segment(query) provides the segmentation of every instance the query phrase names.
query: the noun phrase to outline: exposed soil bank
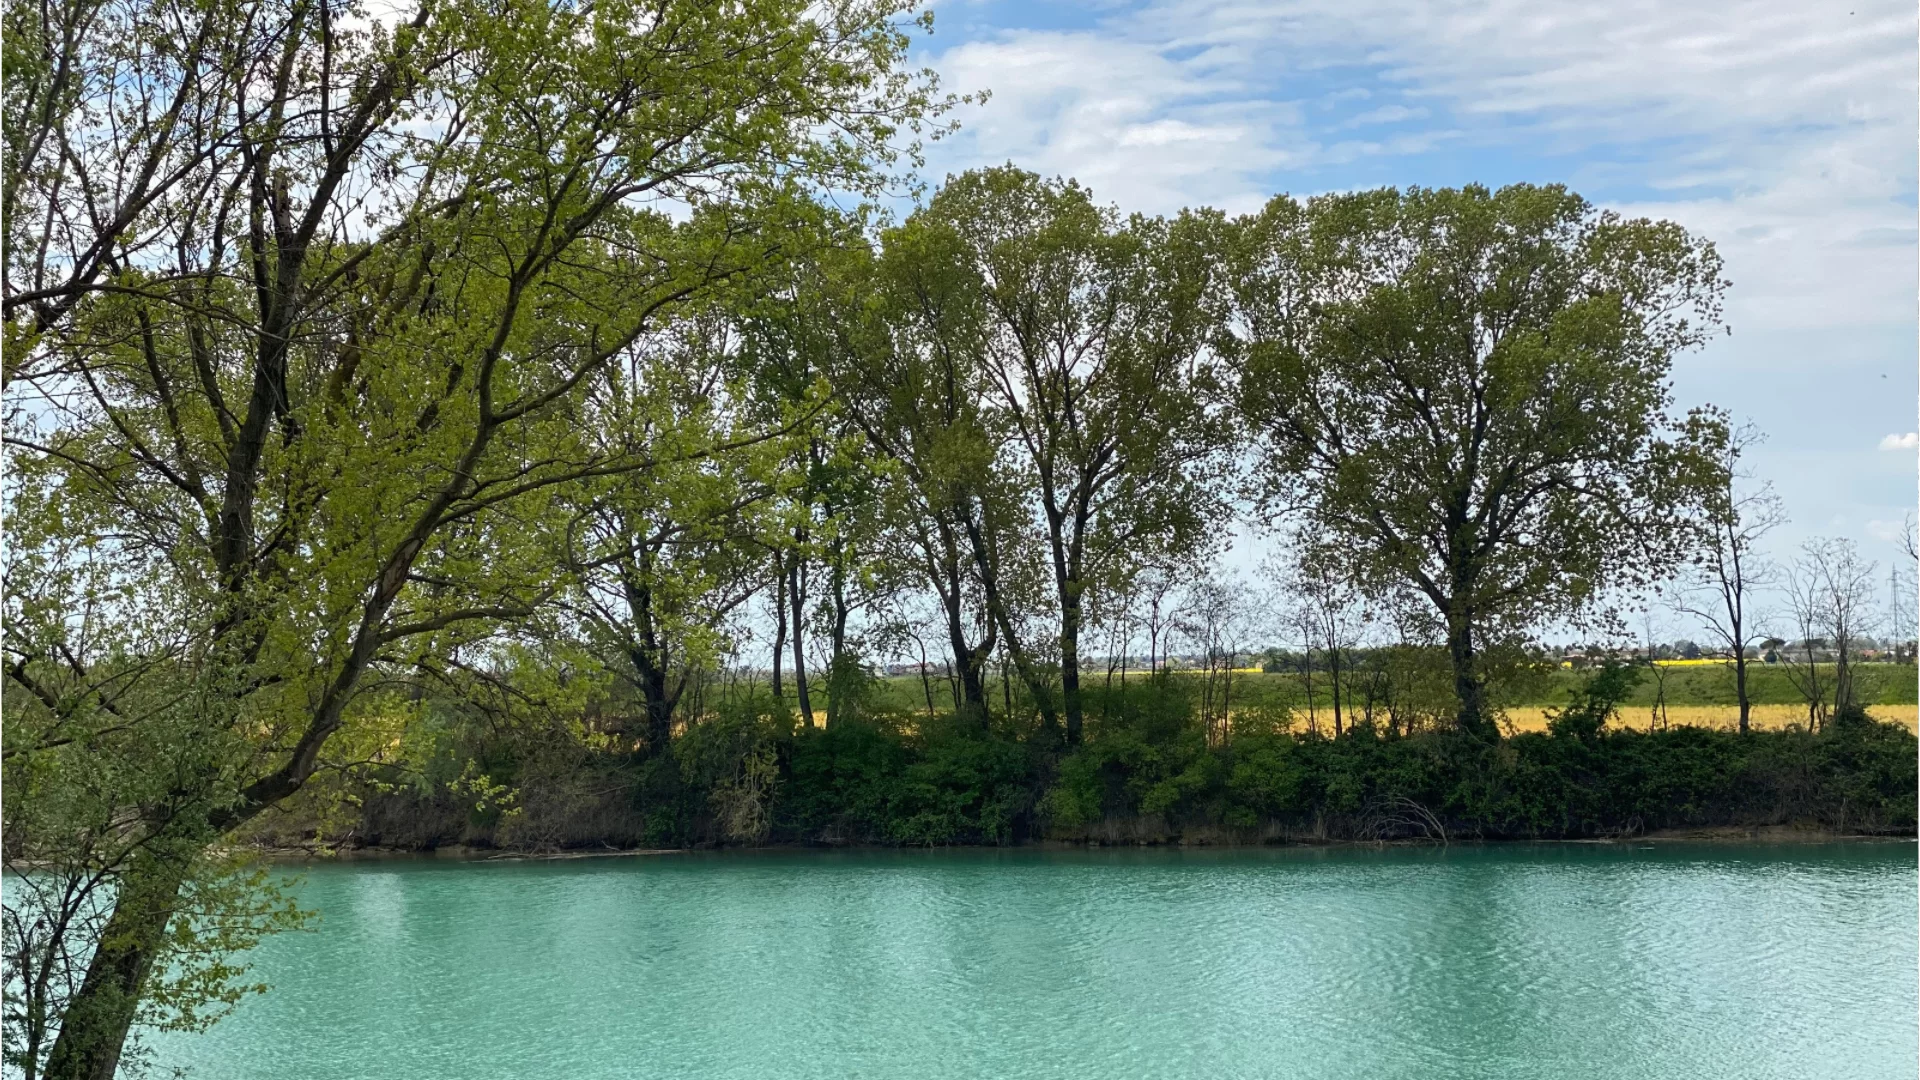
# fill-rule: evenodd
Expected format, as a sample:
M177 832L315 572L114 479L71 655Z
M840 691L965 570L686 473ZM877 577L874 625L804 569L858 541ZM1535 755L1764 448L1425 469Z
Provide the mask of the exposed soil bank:
M787 843L779 844L589 850L516 850L460 845L431 848L403 848L380 846L256 846L253 852L271 862L438 860L453 862L511 862L599 860L681 855L697 852L776 852L791 853L874 850L917 850L896 845ZM1468 838L1445 842L1454 846L1560 843L1606 845L1661 843L1751 844L1914 843L1917 838L1911 833L1841 832L1816 825L1781 825L1663 829L1633 835L1568 839L1515 837L1507 838ZM1040 838L1005 845L951 844L946 849L1067 851L1124 848L1233 849L1431 847L1444 843L1428 839L1361 840L1277 835L1271 839L1247 839L1210 832L1191 838L1122 841L1118 840Z

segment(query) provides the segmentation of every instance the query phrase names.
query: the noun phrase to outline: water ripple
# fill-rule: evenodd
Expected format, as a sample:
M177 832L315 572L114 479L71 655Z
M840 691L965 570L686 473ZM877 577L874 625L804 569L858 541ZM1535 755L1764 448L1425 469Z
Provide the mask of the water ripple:
M1916 868L1911 845L1766 847L1514 847L1382 852L982 852L680 857L594 863L335 865L311 869L301 899L324 914L320 931L272 940L256 956L256 972L276 987L206 1035L158 1039L160 1062L201 1078L686 1078L1009 1078L1691 1078L1913 1077L1916 1052Z

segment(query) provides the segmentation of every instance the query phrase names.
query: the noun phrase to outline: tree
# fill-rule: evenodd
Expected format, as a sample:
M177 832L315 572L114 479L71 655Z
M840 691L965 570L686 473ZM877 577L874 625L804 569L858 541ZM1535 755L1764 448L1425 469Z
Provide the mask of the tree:
M1291 621L1301 634L1311 704L1311 677L1312 655L1317 649L1326 663L1331 692L1335 737L1344 733L1345 725L1343 690L1350 698L1350 679L1351 653L1358 644L1370 616L1362 598L1349 586L1335 577L1326 565L1301 559L1282 575L1283 588L1291 603Z
M1775 654L1781 662L1783 672L1807 705L1808 731L1818 730L1828 713L1829 681L1823 666L1827 644L1822 636L1824 623L1822 599L1818 575L1808 573L1799 559L1787 569L1782 589L1786 596L1788 613L1792 620L1789 640L1781 640Z
M1077 744L1083 724L1080 645L1089 592L1107 587L1153 559L1196 553L1211 540L1204 528L1217 501L1227 435L1215 372L1205 346L1212 319L1208 298L1212 218L1188 215L1174 221L1136 216L1123 222L1072 181L1052 181L1007 166L954 176L916 217L950 233L971 319L968 349L993 416L986 428L1006 441L987 459L1018 471L1027 514L1042 532L1052 592L1065 740ZM1011 620L997 612L1002 637L1012 642ZM1030 677L1038 701L1050 699L1046 686Z
M1669 416L1668 372L1674 355L1701 343L1719 327L1720 261L1712 246L1671 224L1602 214L1565 188L1516 185L1501 189L1385 190L1299 201L1283 196L1236 223L1224 273L1235 317L1220 346L1235 360L1240 408L1262 443L1261 502L1268 514L1298 516L1313 546L1371 592L1415 587L1444 621L1462 729L1492 737L1481 659L1488 645L1517 639L1541 621L1585 611L1605 588L1656 579L1675 556L1681 513L1713 478L1711 451L1723 433L1714 415Z
M1732 664L1741 733L1750 730L1751 700L1748 683L1748 648L1763 637L1758 628L1761 621L1752 609L1754 597L1773 583L1775 570L1757 547L1766 535L1786 520L1784 506L1768 484L1754 485L1751 474L1741 469L1740 456L1761 439L1757 430L1748 425L1734 432L1721 450L1717 474L1721 478L1702 503L1695 525L1692 557L1675 602L1680 611L1695 618L1713 634Z
M1847 713L1860 705L1854 660L1862 637L1870 632L1874 621L1873 599L1877 589L1877 564L1860 558L1856 544L1847 539L1817 538L1806 541L1786 574L1786 589L1799 641L1788 646L1788 675L1809 705L1809 725L1818 729L1828 717L1829 697L1833 714ZM1829 684L1820 668L1830 652L1833 676Z
M207 712L226 709L223 692L195 665L195 639L201 627L152 582L164 576L158 553L120 552L64 530L40 531L63 520L58 489L49 489L34 462L16 462L8 493L4 634L9 666L0 767L6 798L0 841L7 877L0 921L0 961L6 970L1 1062L12 1076L39 1077L84 985L89 962L118 908L158 904L179 913L157 941L149 978L134 1016L138 1028L198 1030L226 1013L244 995L262 988L247 981L243 954L265 934L299 925L303 917L265 872L236 855L210 856L196 848L191 831L142 829L138 823L158 815L192 821L229 796L230 760L248 748L231 733L209 728ZM155 866L184 866L179 896L134 891Z
M37 125L34 96L8 93L7 357L10 452L61 500L63 517L39 530L92 536L117 558L156 557L155 589L197 622L186 667L208 693L203 744L228 749L178 780L187 814L144 814L126 825L156 838L122 883L44 1067L52 1078L111 1075L199 852L303 787L370 717L370 674L405 669L528 612L554 589L555 568L523 557L557 487L718 452L718 446L590 445L579 437L599 420L583 387L623 359L649 350L651 333L684 303L778 260L816 231L818 187L873 193L895 140L938 107L925 80L898 68L905 46L896 5L759 0L731 5L429 4L389 22L332 1L132 8L125 24L92 23L79 2L48 22L79 33L65 138L12 140ZM29 696L45 690L58 643L22 642L7 677ZM128 87L154 87L175 120L121 125L103 117L146 110ZM7 748L56 768L67 744L14 741ZM55 273L16 276L29 254L69 264Z
M1649 732L1669 727L1667 687L1671 669L1660 661L1670 658L1672 649L1661 642L1668 627L1656 614L1655 604L1650 603L1644 606L1640 614L1641 640L1640 646L1647 670L1653 681L1653 700L1650 704Z
M622 444L726 449L724 453L687 453L644 472L592 478L561 489L556 499L566 512L553 547L572 578L562 598L571 630L640 696L647 752L657 755L667 747L676 711L692 681L711 672L727 649L725 626L734 612L765 587L759 573L767 507L782 486L779 461L792 435L762 440L754 426L739 415L725 384L726 328L720 312L708 311L676 323L658 355L630 358L627 365L606 371L588 390L604 419L583 437L601 453L616 453Z
M1201 719L1211 745L1221 745L1231 737L1231 707L1235 665L1254 624L1254 614L1248 602L1246 584L1209 573L1188 585L1174 616L1174 625L1198 651L1202 665Z
M985 667L1014 621L993 616L1008 606L1009 555L1023 546L1014 524L1018 504L992 466L995 442L982 401L977 295L966 287L957 235L917 217L882 234L880 253L856 247L824 282L822 302L809 313L837 332L837 361L832 371L838 397L869 443L888 457L879 506L896 560L911 567L939 600L956 691L955 711L983 727L989 714ZM1027 648L1016 636L1008 647L1024 670L1032 670Z

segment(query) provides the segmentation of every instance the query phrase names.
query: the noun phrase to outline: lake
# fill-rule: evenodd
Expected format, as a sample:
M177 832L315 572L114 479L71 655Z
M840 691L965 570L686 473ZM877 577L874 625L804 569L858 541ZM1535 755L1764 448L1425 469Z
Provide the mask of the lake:
M299 898L322 915L316 930L272 939L255 953L255 975L274 985L206 1034L154 1038L157 1061L200 1078L471 1078L1186 1078L1293 1077L1913 1078L1916 1059L1916 853L1913 844L1704 845L1664 843L1367 850L798 852L481 863L423 859L323 864L304 869Z

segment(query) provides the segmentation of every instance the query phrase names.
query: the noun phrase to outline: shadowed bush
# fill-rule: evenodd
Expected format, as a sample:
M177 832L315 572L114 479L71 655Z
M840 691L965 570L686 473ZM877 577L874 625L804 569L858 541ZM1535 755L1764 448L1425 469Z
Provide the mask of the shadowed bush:
M1449 730L1406 733L1361 721L1340 737L1288 729L1282 720L1237 717L1230 739L1209 731L1195 714L1189 685L1162 676L1092 693L1086 743L1063 753L1013 731L867 707L826 728L800 727L764 698L742 702L675 737L670 753L649 758L581 750L559 763L521 756L469 733L453 759L484 763L493 788L477 807L471 775L443 763L430 783L358 793L358 817L349 827L290 824L280 831L328 832L341 841L421 848L452 843L531 849L754 844L1002 844L1037 839L1089 842L1242 842L1589 838L1632 835L1659 829L1788 825L1842 832L1910 835L1916 830L1916 738L1900 725L1878 722L1858 708L1839 714L1822 730L1732 732L1686 726L1651 732L1616 727L1618 703L1633 689L1630 672L1603 668L1576 687L1545 733L1525 733L1491 742Z

